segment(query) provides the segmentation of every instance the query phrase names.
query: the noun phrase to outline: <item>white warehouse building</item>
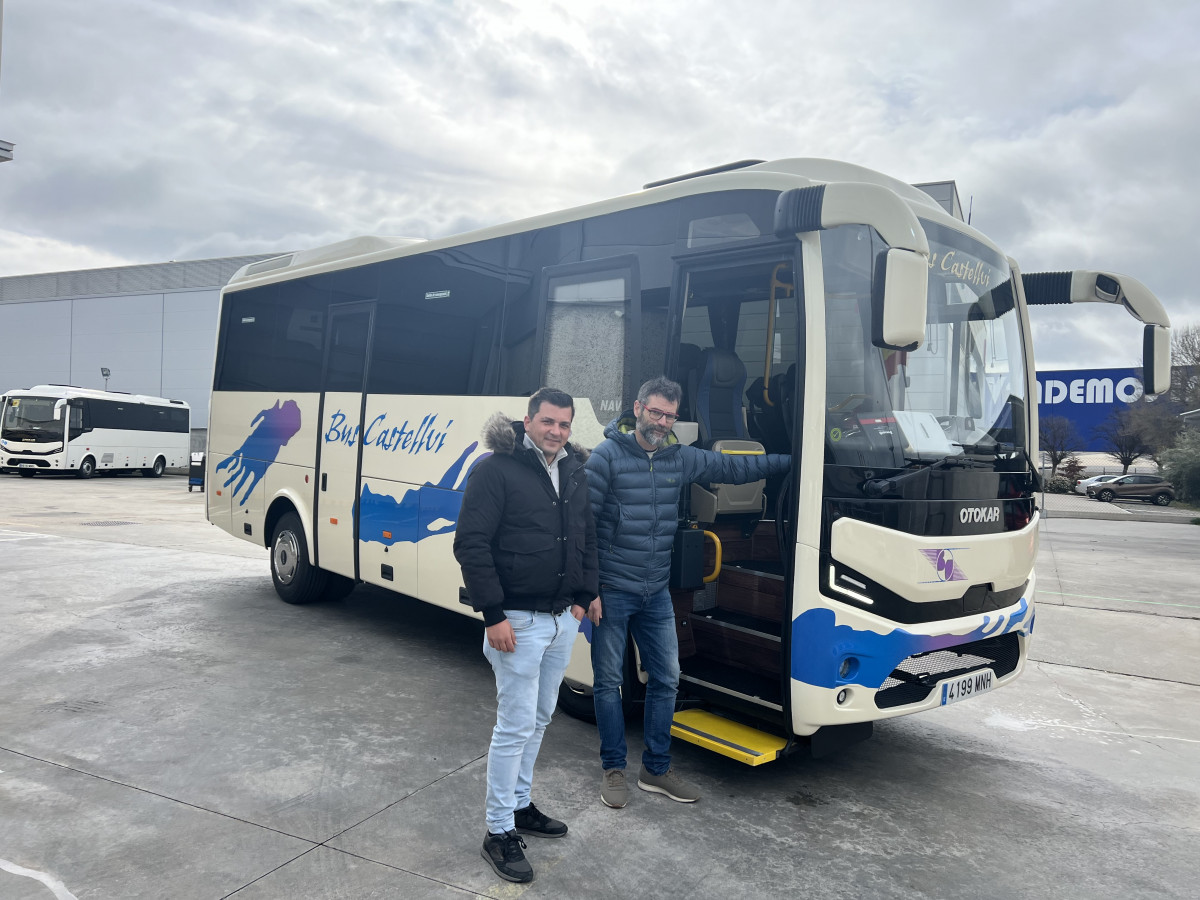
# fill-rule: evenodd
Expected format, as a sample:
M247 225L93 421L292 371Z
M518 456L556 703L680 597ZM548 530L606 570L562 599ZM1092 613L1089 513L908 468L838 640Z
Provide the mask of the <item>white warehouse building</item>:
M220 290L240 267L270 256L260 255L5 277L0 277L0 392L46 383L105 389L142 394L186 401L191 408L194 449L201 449L206 428L216 338ZM101 369L111 372L105 380Z

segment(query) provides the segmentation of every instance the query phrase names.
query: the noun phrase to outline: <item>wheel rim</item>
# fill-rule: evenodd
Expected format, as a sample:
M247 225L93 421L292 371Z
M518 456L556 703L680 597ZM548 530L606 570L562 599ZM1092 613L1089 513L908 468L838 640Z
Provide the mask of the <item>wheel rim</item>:
M1106 502L1111 502L1114 496L1110 491L1101 492L1100 497L1101 501Z
M161 476L165 470L165 465L161 459L156 459L155 463L153 467L154 474L157 476Z
M273 550L273 565L277 579L282 585L289 585L295 577L299 561L299 547L297 538L294 532L285 530L280 532L277 536Z

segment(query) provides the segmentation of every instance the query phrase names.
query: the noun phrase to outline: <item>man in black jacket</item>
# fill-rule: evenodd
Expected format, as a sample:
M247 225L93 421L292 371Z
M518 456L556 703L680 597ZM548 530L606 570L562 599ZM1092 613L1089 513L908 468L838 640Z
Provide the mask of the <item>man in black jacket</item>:
M481 853L500 877L513 882L532 882L534 874L522 851L526 846L518 834L555 838L565 836L568 826L541 813L530 799L533 768L583 616L599 621L596 541L581 450L567 443L574 414L573 398L561 391L543 387L531 397L524 422L511 422L499 412L485 425L484 442L494 453L476 466L468 479L453 546L473 609L482 612L486 628L484 653L494 669L497 686L497 718L488 755L486 814L488 830Z

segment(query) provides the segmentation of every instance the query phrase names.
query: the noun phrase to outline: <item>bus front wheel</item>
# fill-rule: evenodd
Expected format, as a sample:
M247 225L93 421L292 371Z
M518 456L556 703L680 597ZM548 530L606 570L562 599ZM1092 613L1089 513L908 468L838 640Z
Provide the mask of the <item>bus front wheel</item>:
M82 461L77 472L77 477L85 479L92 477L96 469L96 464L94 458L87 456Z
M165 471L165 460L161 457L157 457L152 467L140 470L142 475L146 477L152 477L157 478L162 476Z
M285 602L298 605L311 603L321 599L325 586L325 573L312 565L308 557L304 530L298 515L293 512L288 512L280 518L272 537L270 561L273 583L278 594Z

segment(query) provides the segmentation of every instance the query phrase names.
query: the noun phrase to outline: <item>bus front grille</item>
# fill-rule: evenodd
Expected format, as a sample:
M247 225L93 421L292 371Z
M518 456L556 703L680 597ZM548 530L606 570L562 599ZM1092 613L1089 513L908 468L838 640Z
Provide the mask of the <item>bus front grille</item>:
M1018 634L1014 632L947 649L914 655L904 659L885 681L875 695L875 705L882 710L924 701L939 682L947 678L956 677L985 668L991 668L997 678L1002 678L1015 670L1020 658L1020 648Z

